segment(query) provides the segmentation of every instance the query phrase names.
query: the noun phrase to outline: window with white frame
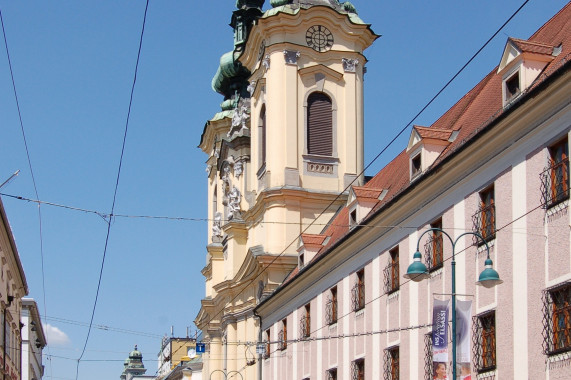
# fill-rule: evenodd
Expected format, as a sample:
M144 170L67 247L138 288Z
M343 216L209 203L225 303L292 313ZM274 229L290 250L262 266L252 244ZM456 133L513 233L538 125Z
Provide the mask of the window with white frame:
M496 369L496 324L495 311L491 311L473 318L473 357L475 370L479 373L490 371Z
M473 216L474 230L482 236L484 240L489 242L495 238L496 230L496 221L495 198L494 186L492 185L479 193L479 208ZM484 244L481 240L475 237L475 242L479 245Z
M338 311L337 288L338 287L334 287L329 290L329 294L327 298L326 307L326 321L329 325L333 324L337 322Z
M363 309L365 306L365 273L364 269L362 269L356 273L356 279L355 284L352 289L352 302L353 310L356 311Z
M398 346L390 348L384 350L384 380L398 380L400 371L399 352L399 347Z
M557 354L557 353L571 351L571 281L547 290L543 291L543 323L544 353L548 355Z
M548 147L549 158L548 156L548 165L541 174L543 208L550 208L568 199L569 197L569 155L568 140L567 137Z

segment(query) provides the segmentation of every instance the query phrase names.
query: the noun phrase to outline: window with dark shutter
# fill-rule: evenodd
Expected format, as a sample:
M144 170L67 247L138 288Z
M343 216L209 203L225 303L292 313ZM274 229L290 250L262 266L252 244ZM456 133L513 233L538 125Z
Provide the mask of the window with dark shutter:
M307 150L308 154L327 156L332 156L333 152L333 138L332 115L332 101L328 96L320 92L313 92L308 99L307 124Z

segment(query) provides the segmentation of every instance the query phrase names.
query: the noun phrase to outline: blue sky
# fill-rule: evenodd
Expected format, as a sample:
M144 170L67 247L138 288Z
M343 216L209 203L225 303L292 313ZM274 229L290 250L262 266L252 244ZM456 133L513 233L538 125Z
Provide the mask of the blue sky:
M0 0L23 122L40 200L106 213L110 212L145 6L145 0ZM218 111L222 97L211 90L210 83L222 54L232 49L232 29L228 27L235 0L150 0L115 211L119 214L200 218L206 218L206 156L197 148L204 123ZM186 335L186 328L193 325L205 289L201 270L205 263L206 222L136 218L114 218L92 333L79 369L79 380L118 379L128 352L138 343L149 373L154 374L161 336L173 326L175 335ZM365 87L365 155L367 164L480 47L524 1L478 1L391 1L353 0L360 15L381 37L365 52L368 59ZM44 273L42 277L38 215L36 204L4 196L3 200L25 270L30 291L51 327L59 329L61 341L53 331L44 379L75 379L76 361L84 345L96 291L107 227L100 215L42 205ZM532 0L414 124L429 125L498 64L507 36L527 38L568 2L560 0ZM21 132L4 43L0 39L0 184L19 168L20 175L0 191L7 194L36 199ZM405 147L411 130L406 131L366 174L372 175ZM45 304L42 278L45 282Z

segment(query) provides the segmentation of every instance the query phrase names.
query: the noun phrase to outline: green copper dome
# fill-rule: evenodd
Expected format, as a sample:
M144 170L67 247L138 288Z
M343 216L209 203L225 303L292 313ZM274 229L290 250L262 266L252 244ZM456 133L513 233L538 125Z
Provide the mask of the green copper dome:
M294 2L291 0L271 0L270 3L271 6L273 7L277 7L288 4Z
M129 357L131 359L139 358L142 359L142 353L137 349L137 345L135 345L134 350L130 352Z
M355 6L351 3L351 2L347 1L343 3L343 9L349 13L357 13Z
M221 57L219 67L212 81L212 86L213 90L225 96L226 99L231 97L237 90L240 94L242 92L242 88L247 81L247 79L250 75L250 72L238 61L234 59L234 52L232 51L225 54Z

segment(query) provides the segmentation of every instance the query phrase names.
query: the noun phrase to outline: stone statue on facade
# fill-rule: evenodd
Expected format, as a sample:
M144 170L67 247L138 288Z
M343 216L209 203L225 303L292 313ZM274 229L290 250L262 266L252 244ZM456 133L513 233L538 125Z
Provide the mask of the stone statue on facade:
M243 159L239 159L234 162L234 175L238 180L243 173L244 168Z
M222 219L222 215L220 212L216 212L213 223L212 230L212 238L213 242L217 242L221 241L223 235L222 234L221 223Z
M231 220L240 219L241 217L240 206L241 194L239 190L234 186L233 187L229 194L228 211L228 219Z
M249 100L242 99L236 107L233 114L232 121L232 125L227 135L229 137L233 137L236 135L242 135L250 131L247 125L248 121L250 118Z

